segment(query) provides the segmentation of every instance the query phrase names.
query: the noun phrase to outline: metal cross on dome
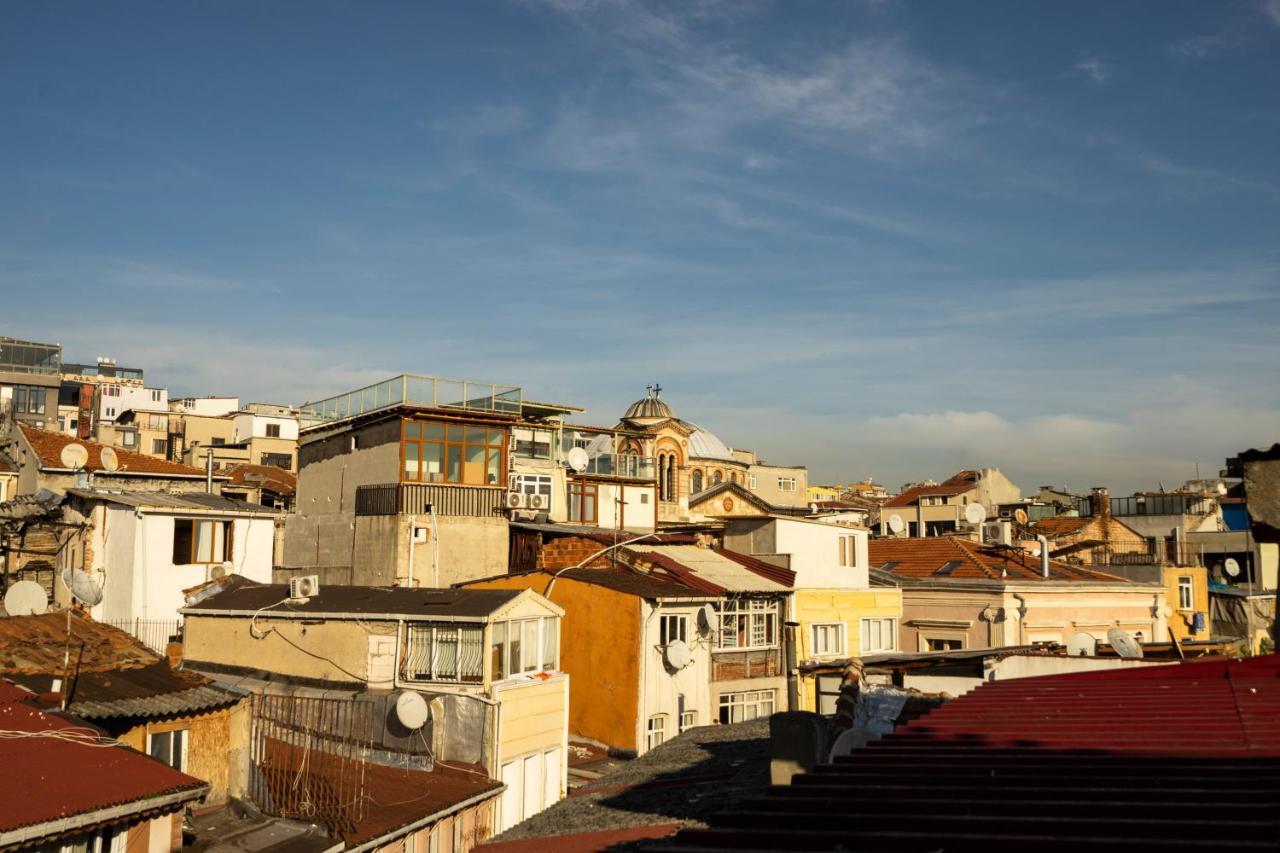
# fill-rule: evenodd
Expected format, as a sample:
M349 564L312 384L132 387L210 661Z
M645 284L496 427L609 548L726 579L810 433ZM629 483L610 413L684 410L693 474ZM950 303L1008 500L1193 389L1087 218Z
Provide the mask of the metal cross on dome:
M651 387L653 387L653 391L655 396L659 396L662 389L660 384L655 384Z

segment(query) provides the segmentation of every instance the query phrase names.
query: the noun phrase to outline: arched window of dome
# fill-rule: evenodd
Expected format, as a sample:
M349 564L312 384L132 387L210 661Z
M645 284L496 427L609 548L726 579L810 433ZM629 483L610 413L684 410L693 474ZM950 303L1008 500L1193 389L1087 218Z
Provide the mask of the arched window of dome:
M723 479L723 472L720 470L715 470L713 477L713 485L718 485L722 483Z
M692 474L691 493L696 494L703 490L703 472L699 469L695 469Z
M738 483L738 476L737 472L731 472L731 481L734 483Z
M676 458L673 454L668 456L666 500L674 503L677 499L677 482L676 477L677 471Z

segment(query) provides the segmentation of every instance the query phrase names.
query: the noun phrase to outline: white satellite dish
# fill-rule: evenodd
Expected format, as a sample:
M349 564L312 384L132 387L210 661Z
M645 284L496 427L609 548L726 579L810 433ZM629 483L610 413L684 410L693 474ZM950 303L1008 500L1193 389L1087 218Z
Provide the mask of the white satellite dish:
M1026 549L1029 555L1033 557L1039 557L1041 552L1041 546L1038 541L1029 541L1026 546Z
M103 597L102 587L89 575L78 569L65 569L61 575L61 579L76 600L88 606L95 606L101 602Z
M987 515L984 505L974 503L965 505L964 514L965 521L972 525L979 525L986 519Z
M1021 509L1014 510L1014 520L1020 525L1024 526L1028 524L1029 516L1025 510Z
M402 691L395 700L395 712L397 720L406 728L410 730L417 730L423 727L430 718L430 708L422 694L414 691Z
M702 605L698 613L698 622L700 630L704 633L710 633L716 625L716 610L711 604Z
M1216 484L1215 489L1218 494L1224 496L1228 493L1229 489L1225 483L1220 482Z
M688 647L682 640L674 640L665 647L665 656L667 664L672 668L676 670L681 670L687 667L692 661L692 657Z
M1141 644L1131 634L1119 628L1110 628L1107 633L1108 642L1121 658L1144 658L1144 652Z
M901 533L905 528L905 524L901 516L897 514L893 514L888 518L887 525L890 531L895 534Z
M45 591L39 584L28 580L22 580L12 585L7 591L4 597L4 607L9 616L18 616L41 615L47 611L48 601Z
M1091 634L1084 632L1077 632L1070 637L1067 644L1067 651L1069 656L1094 656L1096 653L1097 641Z
M65 468L77 471L83 468L87 462L89 457L88 451L83 445L76 443L69 443L63 447L60 453L60 461Z
M100 450L100 459L103 470L109 472L113 472L119 469L119 461L117 453L114 449L107 447Z
M567 453L567 461L569 466L576 472L582 472L589 466L590 458L586 450L580 447L574 447Z
M1239 562L1233 558L1228 558L1223 564L1223 569L1228 576L1233 578L1239 576L1241 570Z

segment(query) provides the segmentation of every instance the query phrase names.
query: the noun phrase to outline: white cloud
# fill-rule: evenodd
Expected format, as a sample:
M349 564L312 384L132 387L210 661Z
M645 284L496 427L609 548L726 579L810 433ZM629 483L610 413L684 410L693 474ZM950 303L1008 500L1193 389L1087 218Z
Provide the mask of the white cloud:
M1111 79L1112 73L1108 65L1096 57L1085 53L1075 64L1075 69L1097 85L1104 85Z
M782 160L775 156L768 154L754 153L750 153L743 157L743 167L747 170L753 172L771 172L777 170L782 164Z
M1271 21L1275 25L1280 26L1280 0L1262 0L1261 7L1263 12Z

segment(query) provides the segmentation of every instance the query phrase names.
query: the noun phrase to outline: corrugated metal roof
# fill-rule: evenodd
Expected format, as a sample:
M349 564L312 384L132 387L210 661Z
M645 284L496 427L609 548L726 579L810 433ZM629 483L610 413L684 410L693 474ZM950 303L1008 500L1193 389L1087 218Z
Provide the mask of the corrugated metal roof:
M105 748L67 741L64 734L70 730L86 731L83 726L41 711L30 703L31 694L11 684L0 682L0 729L28 734L0 739L0 759L7 796L0 797L0 834L114 807L124 807L122 818L157 808L157 798L167 794L179 795L173 804L158 807L164 813L180 810L183 802L199 798L208 788L207 784L122 745Z
M193 510L204 512L244 513L269 516L278 515L279 511L259 505L204 492L194 492L175 494L155 491L109 490L72 488L67 492L83 499L104 501L138 508L174 511Z
M641 557L651 554L666 558L685 567L699 578L712 584L726 592L785 592L790 590L788 585L772 580L717 551L693 545L659 545L645 548L638 553Z
M713 594L691 588L683 583L624 568L615 570L607 569L578 568L560 572L560 577L600 586L620 592L651 599L674 598L718 598L719 594ZM548 579L551 573L547 573Z
M717 818L707 830L683 831L669 844L646 849L689 852L719 850L859 850L1106 851L1277 850L1280 827L1280 657L1273 655L1241 661L1218 659L1155 667L1069 674L988 683L871 744Z
M319 593L303 603L282 603L289 595L288 584L253 585L247 584L238 588L226 590L209 597L196 606L183 609L183 613L215 615L227 612L251 612L272 606L269 616L275 617L292 614L319 615L325 614L400 615L438 617L484 617L497 610L522 593L518 590L399 588L362 586L322 585Z

